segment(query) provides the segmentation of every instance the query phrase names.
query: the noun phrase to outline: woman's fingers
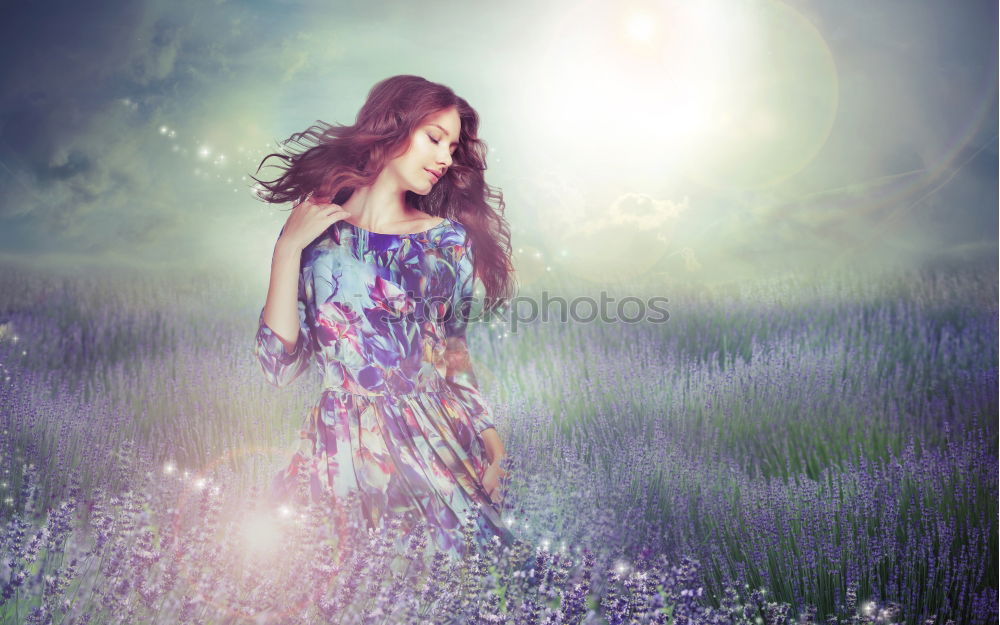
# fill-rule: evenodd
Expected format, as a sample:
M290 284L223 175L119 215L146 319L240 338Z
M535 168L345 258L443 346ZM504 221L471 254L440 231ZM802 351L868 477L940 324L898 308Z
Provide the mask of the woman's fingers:
M296 205L296 207L305 204L310 204L314 203L313 200L313 192L311 191L305 195Z
M315 192L308 192L299 202L294 205L282 231L286 240L291 241L301 250L323 233L332 224L350 215L342 206L331 203L328 198L316 196Z

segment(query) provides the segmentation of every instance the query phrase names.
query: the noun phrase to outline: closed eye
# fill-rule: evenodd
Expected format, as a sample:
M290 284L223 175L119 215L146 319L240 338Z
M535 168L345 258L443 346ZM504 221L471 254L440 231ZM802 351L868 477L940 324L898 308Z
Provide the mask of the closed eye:
M434 144L436 145L440 142L428 133L427 135ZM455 154L454 153L457 148L457 145L450 150L450 154Z

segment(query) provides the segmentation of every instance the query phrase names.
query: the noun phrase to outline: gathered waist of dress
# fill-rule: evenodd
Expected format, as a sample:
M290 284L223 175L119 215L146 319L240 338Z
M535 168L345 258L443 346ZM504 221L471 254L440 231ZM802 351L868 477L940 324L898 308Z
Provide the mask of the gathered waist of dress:
M322 394L337 394L366 397L396 397L417 395L425 393L436 393L445 392L449 390L446 380L443 377L436 380L432 380L415 387L407 391L397 391L382 389L365 389L355 385L353 389L347 389L342 386L324 382L322 389Z

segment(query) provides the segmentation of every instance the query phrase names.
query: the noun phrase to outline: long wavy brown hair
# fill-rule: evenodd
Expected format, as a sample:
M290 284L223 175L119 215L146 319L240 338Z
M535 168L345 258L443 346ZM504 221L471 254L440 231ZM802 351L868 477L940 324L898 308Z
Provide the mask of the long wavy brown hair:
M471 241L475 273L485 287L484 312L491 311L511 298L515 287L509 227L503 216L505 205L502 192L485 183L487 144L478 138L479 116L466 100L456 95L449 87L412 75L397 75L381 81L372 88L353 125L331 125L321 121L281 143L284 153L271 153L263 158L257 170L272 156L284 161L287 165L277 165L284 173L272 181L263 181L251 176L263 189L256 194L264 201L276 204L301 201L308 194L343 205L355 190L372 184L388 161L408 150L411 133L424 124L429 115L455 107L461 120L461 130L452 165L426 196L407 191L406 201L432 216L445 217L463 224ZM291 142L305 148L299 152L287 147Z

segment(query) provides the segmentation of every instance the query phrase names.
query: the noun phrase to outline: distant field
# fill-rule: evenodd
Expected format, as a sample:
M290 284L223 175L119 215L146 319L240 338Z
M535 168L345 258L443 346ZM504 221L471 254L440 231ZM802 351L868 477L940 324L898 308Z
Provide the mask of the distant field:
M1 623L51 616L55 624L90 612L94 622L231 622L278 610L290 621L308 606L322 614L364 613L378 623L395 609L417 621L431 614L479 614L524 623L559 613L566 622L666 622L684 613L694 622L708 622L713 609L733 623L787 619L868 618L898 603L900 623L997 623L998 341L997 275L969 272L917 272L868 278L837 275L702 287L619 283L607 290L617 296L667 297L666 323L527 322L513 333L499 321L470 329L470 349L513 465L507 500L514 532L547 555L528 557L528 578L515 574L511 555L443 573L413 561L414 587L389 584L391 568L367 553L364 532L318 544L316 522L266 521L258 494L295 449L299 424L319 389L312 373L281 390L266 383L250 351L263 294L224 277L145 281L84 276L42 276L12 268L0 274L0 513L4 526L0 551ZM597 294L594 286L554 282L545 287L565 297ZM493 586L475 586L490 571Z

